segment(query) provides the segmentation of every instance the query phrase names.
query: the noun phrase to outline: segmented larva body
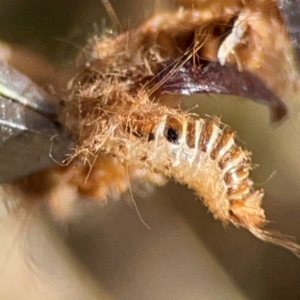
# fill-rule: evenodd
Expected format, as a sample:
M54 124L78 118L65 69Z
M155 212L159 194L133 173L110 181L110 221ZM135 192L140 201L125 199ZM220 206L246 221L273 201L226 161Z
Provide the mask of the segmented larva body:
M88 159L87 154L108 153L115 155L122 163L131 165L170 177L196 191L197 195L203 198L204 202L215 217L226 223L230 222L249 228L261 226L265 220L264 213L260 206L263 192L254 190L253 183L249 178L249 171L251 167L249 154L236 144L234 138L235 134L233 130L220 124L217 119L202 119L195 115L161 105L150 101L146 93L141 93L133 96L124 89L121 82L108 89L103 85L103 81L97 81L98 88L90 86L82 90L77 97L72 96L72 101L66 102L65 115L65 124L74 132L78 139L76 155Z
M222 128L217 120L196 118L175 112L169 111L169 114L163 116L159 122L155 122L152 128L145 126L152 129L148 132L131 123L133 129L125 139L115 136L108 138L103 148L121 158L124 162L136 164L140 163L140 167L147 168L168 176L196 191L203 200L215 217L226 223L230 221L236 225L240 225L248 228L260 226L265 222L264 213L260 206L263 192L254 190L253 183L249 178L250 163L249 154L235 143L233 131L227 127ZM152 120L147 117L149 124Z
M177 120L172 117L165 117L163 121L159 124L155 133L155 139L150 147L155 155L152 155L152 160L157 167L162 166L164 172L173 177L178 181L186 184L197 192L198 196L202 197L205 203L216 218L226 222L230 221L238 225L249 226L260 226L264 221L264 214L260 206L261 199L263 195L262 192L254 191L253 187L253 183L249 178L250 162L248 153L243 151L241 147L237 146L234 140L234 132L229 128L221 128L219 123L215 120L186 118L181 121ZM252 206L252 211L247 208ZM243 218L247 214L248 219Z
M62 122L72 131L77 140L77 147L74 155L84 160L89 160L105 153L114 155L121 164L129 166L133 165L137 168L153 174L157 173L172 178L194 190L217 219L225 223L229 223L246 228L260 239L278 244L293 251L296 255L300 254L299 246L278 233L271 232L262 228L266 222L264 211L261 207L263 192L254 189L252 180L248 177L251 167L250 154L237 145L234 138L235 134L233 130L223 125L216 119L207 119L156 103L150 100L147 93L141 90L136 93L132 93L127 82L109 79L110 85L106 84L105 80L94 80L94 85L74 86L75 92L66 103L62 115Z

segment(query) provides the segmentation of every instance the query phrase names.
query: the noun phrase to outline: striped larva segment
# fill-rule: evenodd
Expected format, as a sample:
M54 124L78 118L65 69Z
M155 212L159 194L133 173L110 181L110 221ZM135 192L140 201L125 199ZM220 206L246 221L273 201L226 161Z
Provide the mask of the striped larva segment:
M183 117L178 115L175 119L173 115L165 116L157 125L153 132L154 140L150 142L146 149L149 166L183 184L187 184L190 188L194 189L208 207L215 217L226 223L231 222L238 226L251 227L259 227L264 223L265 219L264 213L260 206L263 192L253 190L253 183L249 178L249 172L251 168L249 154L236 144L234 140L234 132L229 128L221 126L217 120L196 118L187 116ZM132 157L137 157L139 153L132 153ZM138 149L137 144L131 149Z
M137 113L128 112L127 117L125 112L121 115L112 114L109 125L116 129L111 134L95 138L102 140L101 147L96 150L112 153L123 162L130 165L134 164L141 168L160 173L168 177L172 177L177 181L196 191L197 195L202 198L205 204L214 215L218 219L225 223L231 223L248 228L257 228L263 225L265 221L264 212L261 207L262 191L254 191L253 183L249 178L249 172L251 168L249 153L237 145L234 140L235 132L228 127L221 125L217 119L203 119L174 109L163 107L149 101ZM123 124L117 124L122 120Z
M235 134L233 130L228 127L222 127L217 120L195 118L186 116L180 119L176 119L172 115L165 117L156 127L154 140L149 143L149 153L152 167L168 176L172 177L179 182L195 190L215 217L225 223L229 223L246 228L260 239L280 245L300 256L300 246L279 233L262 229L266 222L264 211L261 207L263 192L254 189L252 180L248 177L251 168L250 153L244 150L236 144L234 138Z

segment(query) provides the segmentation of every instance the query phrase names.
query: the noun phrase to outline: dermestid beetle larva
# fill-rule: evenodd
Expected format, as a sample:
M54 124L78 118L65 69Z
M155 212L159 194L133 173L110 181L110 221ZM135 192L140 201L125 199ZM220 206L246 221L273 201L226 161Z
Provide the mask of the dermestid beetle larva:
M76 90L66 105L62 114L66 118L62 121L73 133L77 138L77 147L74 155L84 160L104 154L112 154L124 165L131 165L151 173L157 173L172 178L194 190L217 219L225 223L232 223L237 226L245 227L260 239L276 243L291 250L298 255L300 250L298 245L286 239L281 235L263 229L266 222L264 211L261 207L263 192L255 189L249 175L251 169L250 154L237 145L234 140L235 132L231 129L223 125L216 119L202 119L195 115L155 103L149 99L148 94L141 90L136 94L132 94L130 82L122 81L116 77L94 74L92 86L89 82L72 87Z

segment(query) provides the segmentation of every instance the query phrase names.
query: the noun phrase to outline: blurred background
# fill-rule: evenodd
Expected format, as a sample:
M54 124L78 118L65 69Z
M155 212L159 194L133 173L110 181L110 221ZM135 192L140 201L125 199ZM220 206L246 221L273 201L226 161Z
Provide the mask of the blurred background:
M147 299L152 300L213 299L300 299L300 260L287 250L260 241L246 231L232 226L224 228L220 222L215 220L199 200L186 188L171 182L165 187L156 189L146 197L135 196L136 203L145 222L150 226L151 231L142 224L134 207L127 200L111 201L105 206L83 202L80 215L63 222L58 222L41 213L29 214L21 210L9 214L1 207L0 232L0 299L113 299L128 300ZM198 96L184 99L183 107L189 109L197 106L196 110L201 116L214 115L222 117L222 121L237 130L239 138L253 154L253 163L257 166L252 174L256 187L265 189L264 207L271 227L296 238L300 244L300 123L297 104L292 104L290 119L275 127L270 123L268 108L251 101L232 97ZM100 0L54 0L50 1L34 0L0 0L0 39L18 49L28 49L49 60L49 80L55 77L57 68L73 68L76 55L88 39L111 23ZM115 1L111 2L124 27L128 28L137 24L152 13L157 6L172 7L170 3L149 1ZM19 69L26 68L25 61L19 60ZM0 48L0 55L6 55L4 43ZM12 192L8 194L13 199L19 197Z

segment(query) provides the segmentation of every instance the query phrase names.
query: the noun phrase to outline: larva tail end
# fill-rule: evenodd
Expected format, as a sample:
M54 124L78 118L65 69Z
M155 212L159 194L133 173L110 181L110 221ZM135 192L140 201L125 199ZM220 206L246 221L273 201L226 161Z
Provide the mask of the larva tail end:
M267 222L264 211L261 206L261 202L263 195L263 191L257 191L254 193L244 201L236 201L231 203L230 214L231 212L231 222L235 225L239 227L243 227L247 229L254 235L261 240L275 244L285 248L291 251L300 259L300 245L295 242L291 238L280 233L280 232L267 229L262 229Z
M233 224L237 226L241 226L250 230L250 228L260 228L264 224L266 220L264 211L261 206L261 202L264 194L263 191L257 191L245 199L241 200L231 201L230 208L230 219Z
M295 242L291 240L293 238L284 235L277 231L267 230L262 229L260 228L255 227L251 228L248 228L252 234L253 234L258 238L264 241L272 243L276 245L278 245L287 249L294 253L299 259L300 257L300 245Z

